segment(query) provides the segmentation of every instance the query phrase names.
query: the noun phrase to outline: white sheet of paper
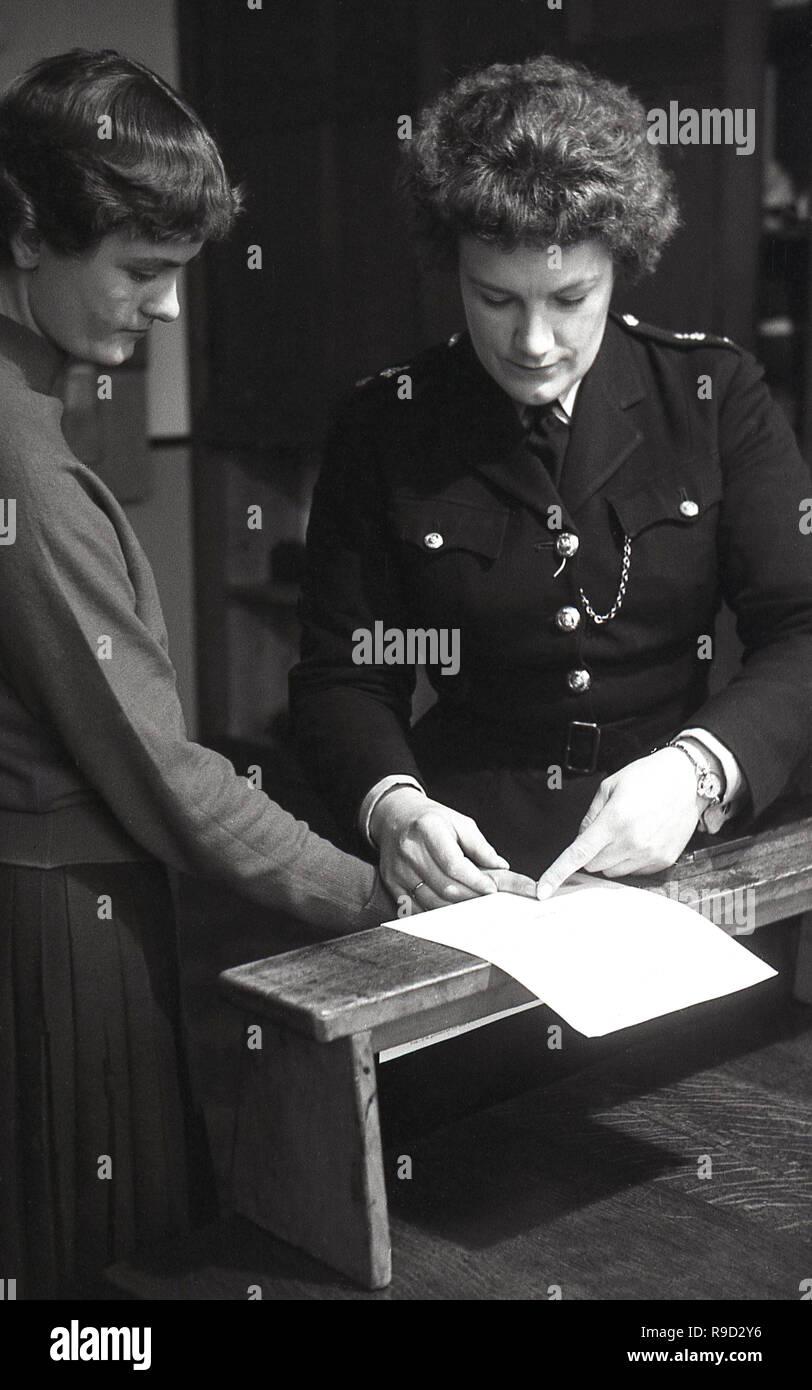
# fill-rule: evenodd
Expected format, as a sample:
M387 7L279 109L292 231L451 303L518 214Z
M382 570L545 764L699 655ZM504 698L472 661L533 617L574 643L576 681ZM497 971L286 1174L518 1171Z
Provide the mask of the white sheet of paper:
M708 920L684 904L642 889L604 881L563 887L545 903L500 892L384 924L408 934L441 943L486 959L511 975L585 1036L599 1036L697 1003L744 989L778 973Z

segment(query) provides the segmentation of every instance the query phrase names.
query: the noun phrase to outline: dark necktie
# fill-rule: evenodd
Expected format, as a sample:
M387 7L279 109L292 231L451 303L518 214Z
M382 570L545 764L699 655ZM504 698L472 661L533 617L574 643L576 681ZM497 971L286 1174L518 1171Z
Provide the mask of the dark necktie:
M545 405L528 408L525 415L526 422L525 445L536 458L545 466L556 488L560 483L563 463L569 439L569 426L555 414L553 403Z

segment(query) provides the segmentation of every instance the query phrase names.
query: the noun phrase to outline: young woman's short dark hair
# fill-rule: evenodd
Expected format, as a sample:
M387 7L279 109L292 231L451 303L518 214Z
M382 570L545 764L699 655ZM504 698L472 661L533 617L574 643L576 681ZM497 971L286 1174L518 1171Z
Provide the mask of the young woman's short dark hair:
M17 79L0 97L0 255L8 255L11 235L33 229L56 251L81 254L107 234L127 226L149 239L218 240L227 234L241 203L239 192L230 185L217 146L193 110L169 85L148 68L111 50L77 50L42 60Z
M662 166L658 150L649 143L644 109L628 90L575 64L544 56L516 65L496 64L462 78L422 113L415 138L405 146L404 183L415 207L418 230L444 261L455 256L460 235L471 234L507 249L523 243L568 246L592 237L600 240L612 254L617 269L633 278L653 269L679 222L671 175Z

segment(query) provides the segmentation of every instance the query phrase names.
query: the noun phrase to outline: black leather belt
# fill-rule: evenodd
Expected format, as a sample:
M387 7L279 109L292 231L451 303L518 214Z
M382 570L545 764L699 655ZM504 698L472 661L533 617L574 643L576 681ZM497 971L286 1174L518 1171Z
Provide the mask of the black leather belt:
M600 771L610 773L650 752L653 746L664 741L682 727L677 719L673 725L664 725L663 716L634 719L604 725L583 721L571 721L563 732L545 741L545 749L560 747L560 755L550 757L549 762L559 762L563 772L570 775L588 775Z
M577 774L590 774L596 772L598 765L601 740L601 728L598 724L579 721L571 721L566 732L565 754L562 766L564 771Z
M678 715L669 717L668 712L654 716L639 717L602 725L589 721L571 721L563 727L541 727L533 740L523 740L519 747L514 743L506 764L541 767L560 766L564 775L572 777L614 772L628 763L646 755L656 744L661 744L678 732L682 725Z
M416 727L415 752L419 762L422 755L428 765L450 765L473 768L490 766L545 769L558 765L567 777L612 773L628 763L646 755L656 745L666 742L684 727L686 716L685 704L681 701L659 711L602 724L585 720L573 720L565 724L543 725L530 729L483 719L474 723L460 712L440 711L435 706Z

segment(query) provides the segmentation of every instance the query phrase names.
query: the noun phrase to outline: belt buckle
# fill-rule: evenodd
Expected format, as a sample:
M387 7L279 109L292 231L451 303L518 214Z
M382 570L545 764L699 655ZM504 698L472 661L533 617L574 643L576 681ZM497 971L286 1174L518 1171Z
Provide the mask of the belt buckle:
M600 726L594 723L571 720L568 727L565 754L564 771L580 774L595 773L597 766L601 735Z

